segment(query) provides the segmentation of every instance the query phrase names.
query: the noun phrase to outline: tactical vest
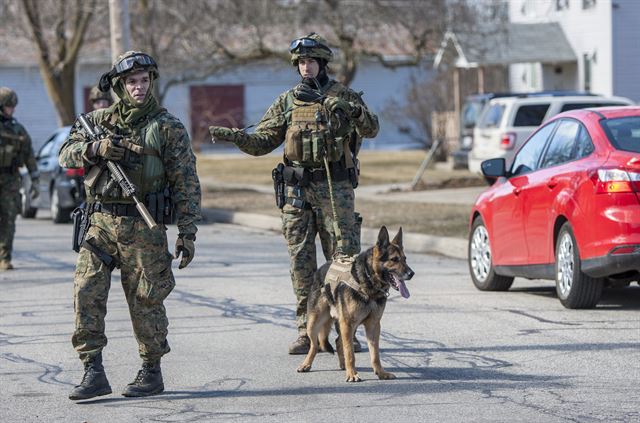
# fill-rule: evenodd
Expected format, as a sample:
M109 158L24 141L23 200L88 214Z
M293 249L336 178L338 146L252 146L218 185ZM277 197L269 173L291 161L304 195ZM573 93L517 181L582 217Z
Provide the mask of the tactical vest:
M321 103L315 102L306 102L296 99L290 90L285 99L286 118L288 123L285 138L284 154L289 161L304 167L323 167L325 154L329 162L338 162L344 155L345 144L348 148L348 138L341 136L336 136L336 130L338 125ZM333 83L324 94L328 96L337 96L341 91L341 84Z
M0 126L0 169L5 170L9 170L14 167L16 171L21 164L19 161L25 142L27 142L27 136L19 134L19 125L13 124L16 121L12 120L10 122Z
M165 140L160 133L160 125L158 119L151 119L146 126L132 130L130 133L124 135L119 144L125 148L124 158L118 162L136 188L138 198L144 201L148 194L162 192L167 185L164 166L160 157L163 149ZM98 201L105 204L116 203L134 203L132 198L124 196L119 186L113 184L108 169L105 169L92 188L87 190L87 198L89 203Z

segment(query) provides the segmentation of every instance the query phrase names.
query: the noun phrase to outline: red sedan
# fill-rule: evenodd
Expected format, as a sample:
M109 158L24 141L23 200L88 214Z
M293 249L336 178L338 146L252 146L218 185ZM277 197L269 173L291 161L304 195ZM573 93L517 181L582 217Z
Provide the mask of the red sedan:
M468 252L469 269L475 286L481 290L508 290L516 277L556 280L557 296L566 308L590 308L598 304L604 285L618 286L640 281L640 107L629 106L574 110L556 116L533 133L516 155L510 169L506 169L504 159L491 159L482 163L483 175L493 185L479 196L471 213Z

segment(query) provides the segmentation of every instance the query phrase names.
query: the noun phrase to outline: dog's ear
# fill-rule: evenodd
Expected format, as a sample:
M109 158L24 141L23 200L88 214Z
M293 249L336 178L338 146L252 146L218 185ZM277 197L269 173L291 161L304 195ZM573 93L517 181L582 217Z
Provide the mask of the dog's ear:
M403 242L402 227L400 227L398 232L396 236L394 238L392 242L392 244L394 244L401 248L403 248Z
M376 246L381 249L387 247L389 243L389 235L386 227L382 226L379 232L378 238L377 241Z

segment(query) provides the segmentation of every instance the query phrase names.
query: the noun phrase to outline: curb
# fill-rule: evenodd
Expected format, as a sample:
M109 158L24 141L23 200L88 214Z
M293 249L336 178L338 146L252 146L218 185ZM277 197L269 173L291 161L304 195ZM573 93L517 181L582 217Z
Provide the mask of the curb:
M463 239L450 237L440 237L423 234L409 234L405 233L403 236L403 242L405 250L409 252L433 254L440 254L449 257L466 260L467 256L467 241ZM208 209L202 209L202 216L206 221L211 222L234 224L272 231L281 232L282 228L281 219L278 217L252 213L238 212L222 209ZM362 244L373 245L377 238L379 229L362 228L361 233L361 240Z

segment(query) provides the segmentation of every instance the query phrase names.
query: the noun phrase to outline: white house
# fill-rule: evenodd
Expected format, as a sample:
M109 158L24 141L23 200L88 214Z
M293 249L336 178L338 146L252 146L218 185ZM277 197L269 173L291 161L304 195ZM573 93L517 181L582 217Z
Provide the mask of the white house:
M638 28L640 21L640 1L634 0L510 0L509 11L510 21L516 23L558 23L563 31L576 56L576 61L572 63L554 64L528 63L514 64L510 66L510 85L514 91L530 91L544 89L571 89L588 91L605 95L615 95L627 97L640 103L640 85L637 77L640 66L640 32Z

